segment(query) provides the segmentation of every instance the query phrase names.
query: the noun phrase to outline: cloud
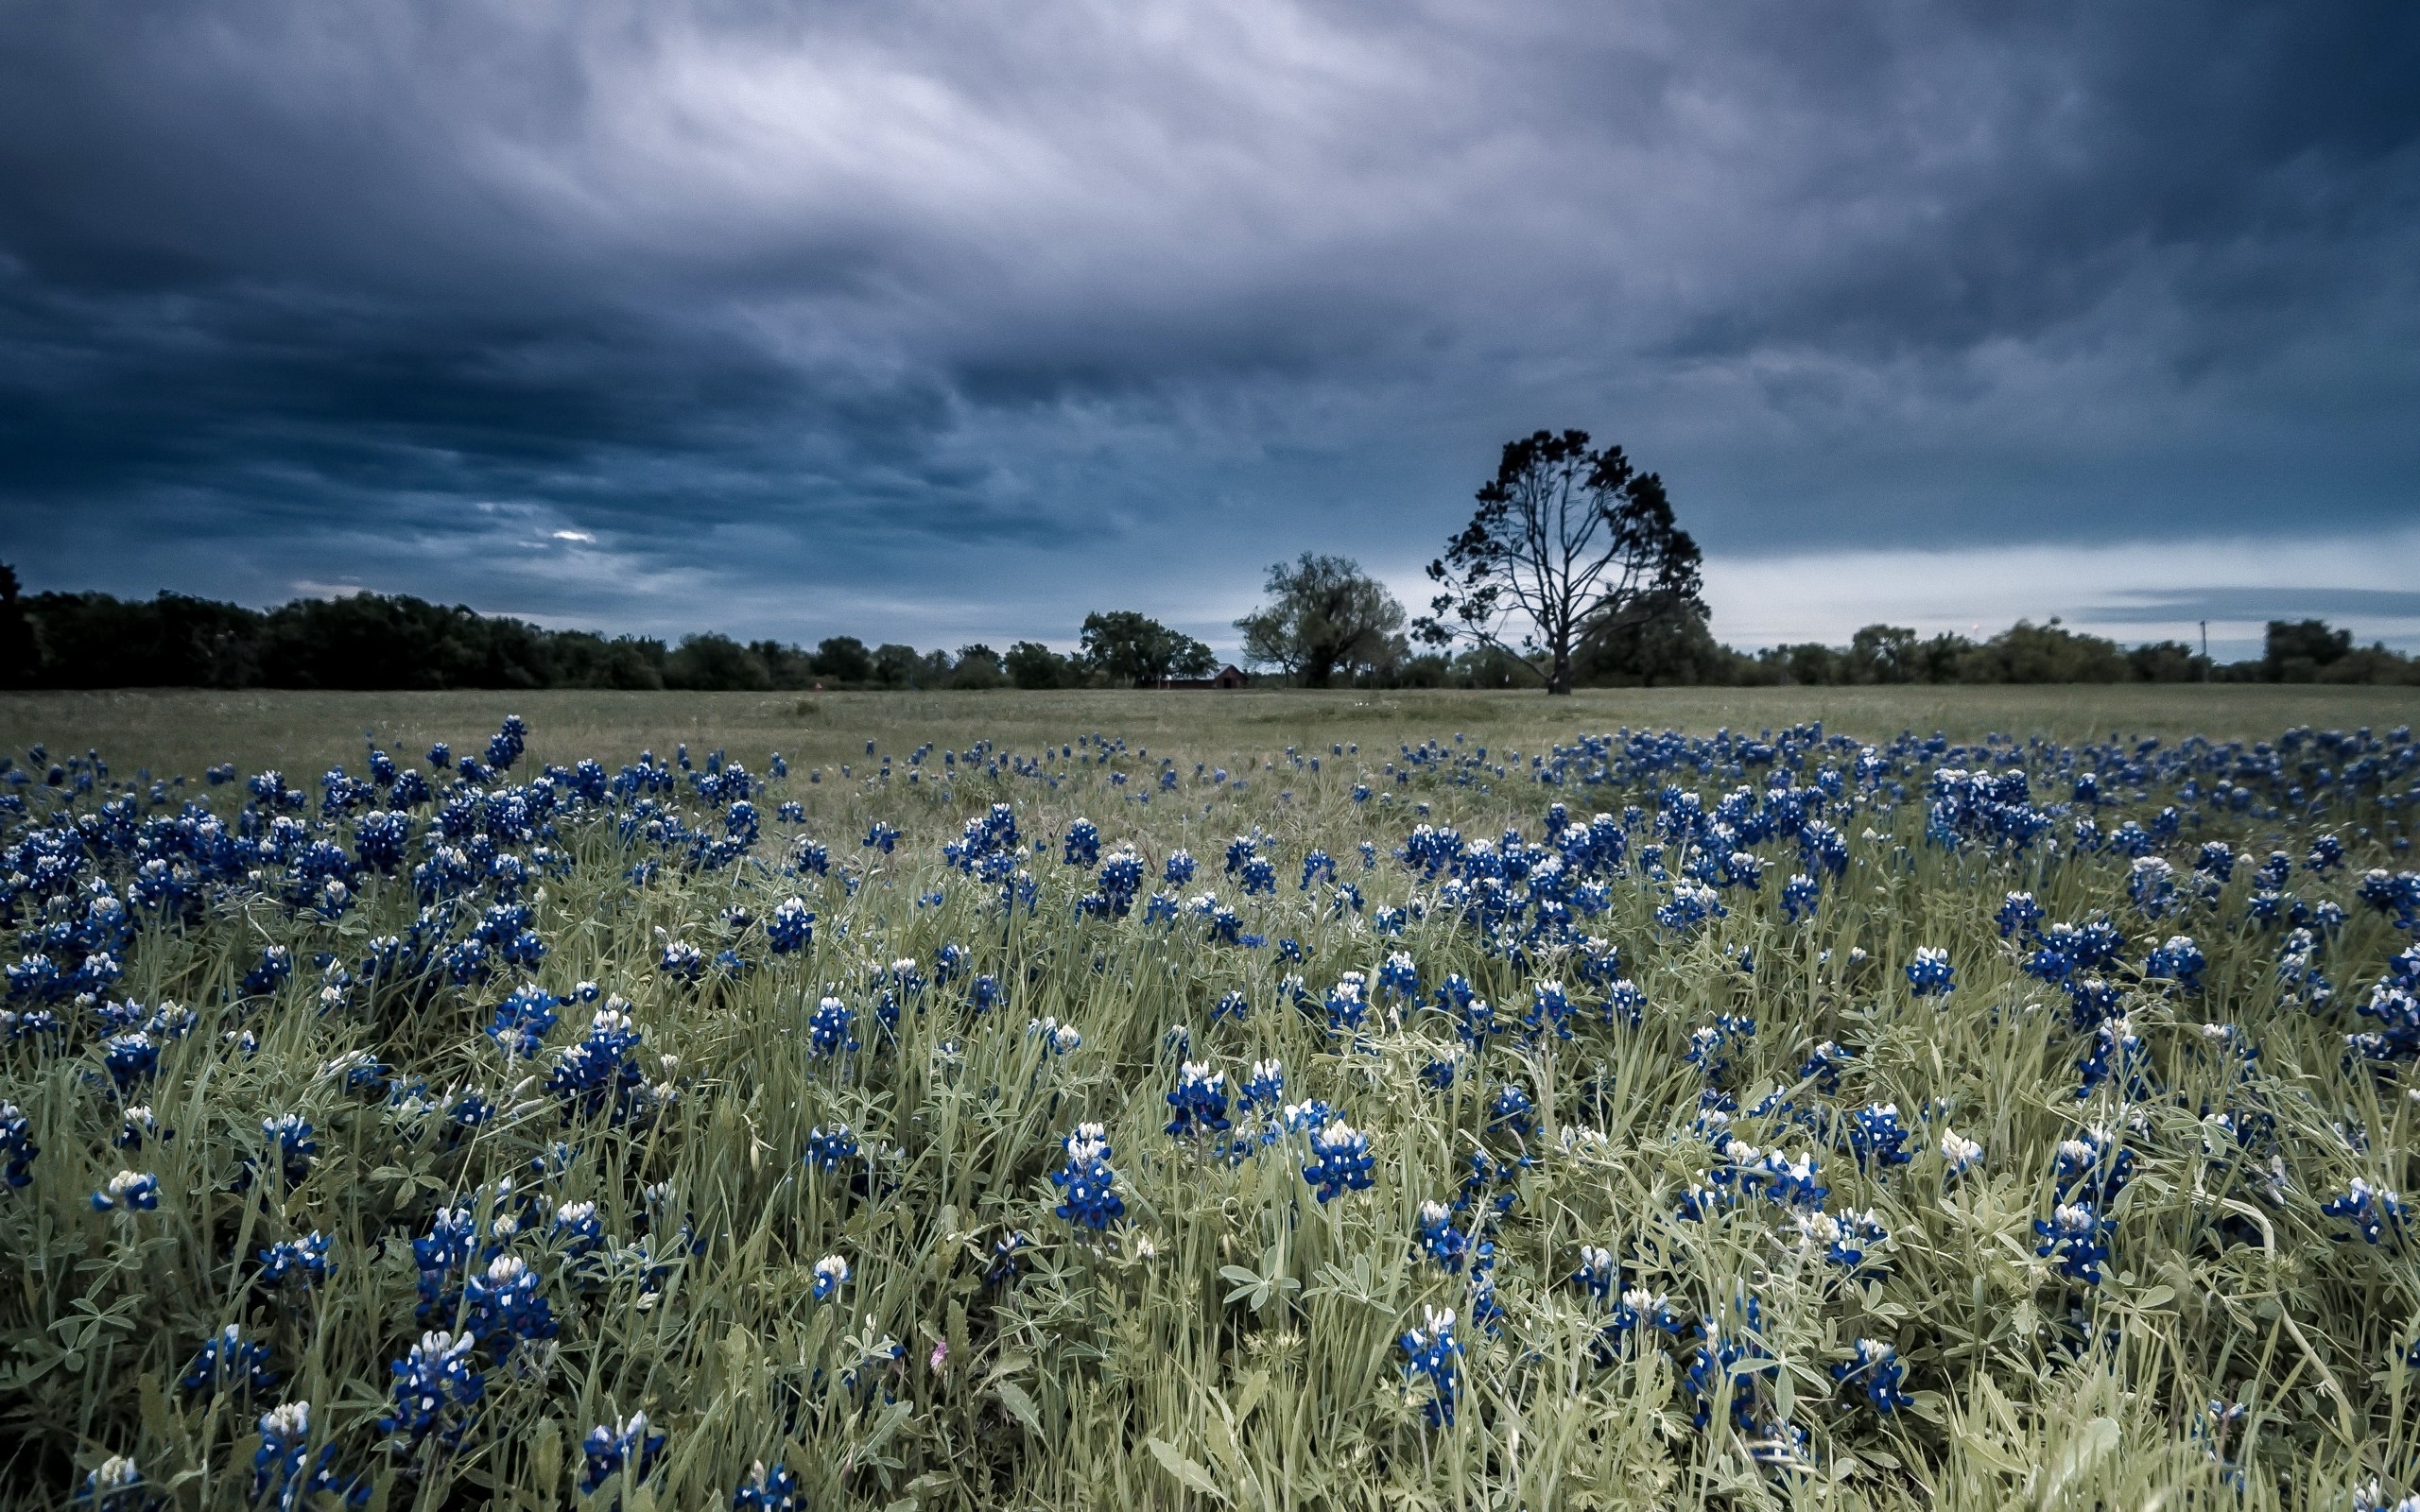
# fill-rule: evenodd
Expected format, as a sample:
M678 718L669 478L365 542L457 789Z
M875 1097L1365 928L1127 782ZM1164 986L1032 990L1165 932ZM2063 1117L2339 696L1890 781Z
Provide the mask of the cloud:
M204 11L18 8L0 15L0 522L34 584L280 596L298 579L362 582L611 627L812 635L883 622L894 638L1061 636L1105 594L1218 623L1278 555L1341 549L1408 580L1460 520L1502 439L1540 425L1586 424L1662 472L1710 553L1739 562L2263 537L2353 561L2363 536L2410 519L2420 471L2420 16L2386 6L1835 7L1144 0L1122 8L1053 0L995 16L935 3L446 6L393 0L343 15L285 0L233 0ZM1889 596L1888 580L1849 576L1834 591Z

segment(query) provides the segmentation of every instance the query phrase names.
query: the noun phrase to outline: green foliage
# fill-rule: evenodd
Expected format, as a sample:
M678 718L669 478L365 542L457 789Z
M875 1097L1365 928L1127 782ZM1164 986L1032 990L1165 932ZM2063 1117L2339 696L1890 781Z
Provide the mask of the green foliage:
M1218 668L1216 660L1207 644L1133 610L1088 613L1081 627L1081 651L1090 669L1107 678L1114 685L1143 686L1174 678L1186 679L1207 677Z
M1348 558L1304 552L1296 562L1271 564L1265 588L1272 601L1234 623L1242 635L1245 657L1255 664L1277 666L1306 687L1325 687L1340 671L1348 677L1395 665L1407 652L1402 638L1405 612L1387 589Z

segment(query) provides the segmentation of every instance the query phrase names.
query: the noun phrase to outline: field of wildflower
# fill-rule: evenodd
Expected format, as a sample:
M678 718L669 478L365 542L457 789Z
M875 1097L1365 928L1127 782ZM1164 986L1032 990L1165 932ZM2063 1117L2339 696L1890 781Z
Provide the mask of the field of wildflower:
M2420 880L2407 840L2420 773L2410 707L2378 694L2332 725L2255 699L2112 708L1953 701L1936 720L1845 696L1789 719L1629 699L1215 699L1149 695L575 705L561 699L11 700L0 789L0 1501L24 1506L780 1508L1930 1506L2420 1508L2420 1225L2407 1205L2420 1119Z

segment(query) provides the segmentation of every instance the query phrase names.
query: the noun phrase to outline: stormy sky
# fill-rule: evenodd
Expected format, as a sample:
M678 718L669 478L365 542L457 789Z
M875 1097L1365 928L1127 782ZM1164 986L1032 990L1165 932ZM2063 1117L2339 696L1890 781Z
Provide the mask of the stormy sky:
M1716 633L1739 645L1846 635L1872 619L1959 630L2057 614L2132 641L2211 628L2214 650L2247 652L2270 615L2317 613L2397 645L2420 638L2420 9L2405 4L1615 4L1600 0L1036 0L998 7L897 0L134 5L0 0L0 551L33 587L191 592L257 603L371 588L606 630L1068 644L1086 609L1140 608L1227 647L1269 561L1307 549L1354 555L1418 607L1423 575L1512 436L1577 424L1659 472L1706 552Z

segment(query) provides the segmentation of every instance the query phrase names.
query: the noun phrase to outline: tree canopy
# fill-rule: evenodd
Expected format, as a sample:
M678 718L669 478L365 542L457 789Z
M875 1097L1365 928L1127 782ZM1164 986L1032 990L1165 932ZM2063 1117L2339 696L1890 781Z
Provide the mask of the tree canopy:
M1088 613L1081 626L1080 645L1087 663L1117 683L1148 686L1172 678L1205 678L1217 668L1217 661L1207 644L1133 610Z
M1700 552L1693 540L1678 527L1659 475L1636 472L1618 445L1591 450L1588 432L1569 428L1559 435L1542 430L1505 445L1495 477L1478 490L1475 516L1427 571L1441 590L1414 628L1430 644L1466 644L1520 651L1552 695L1571 692L1574 659L1593 639L1700 602Z
M1405 610L1383 585L1367 575L1349 558L1304 552L1295 562L1271 564L1265 587L1272 601L1233 623L1242 634L1245 658L1257 664L1278 666L1305 686L1325 687L1338 672L1351 673L1400 660Z

